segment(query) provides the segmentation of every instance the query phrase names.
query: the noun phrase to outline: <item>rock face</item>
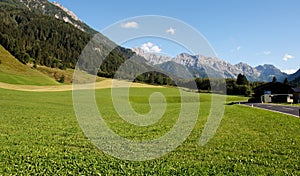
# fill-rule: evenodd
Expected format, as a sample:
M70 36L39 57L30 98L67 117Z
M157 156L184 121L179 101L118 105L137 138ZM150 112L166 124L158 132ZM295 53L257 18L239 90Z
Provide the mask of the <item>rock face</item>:
M259 77L261 74L257 69L252 67L245 63L239 62L241 63L236 64L235 67L236 67L241 71L243 72L241 73L244 73L248 75L253 75L255 77Z
M259 73L260 71L260 80L263 80L272 81L273 77L276 77L278 81L282 82L284 79L288 77L289 76L285 73L281 72L281 70L280 70L274 66L273 65L265 64L266 65L262 65L255 67L256 71L257 69Z
M71 17L75 20L77 21L81 21L74 13L66 8L57 2L55 1L54 0L53 4L58 7L62 9L64 11Z
M172 61L172 57L171 59L170 57L161 55L148 52L147 52L140 48L136 48L136 47L131 50L133 51L138 55L143 57L152 65L156 65L168 62L168 61Z
M74 13L63 6L59 4L60 3L54 1L52 4L58 7L65 12L68 16L64 16L62 17L64 21L71 24L77 28L83 31L85 31L83 27L79 26L81 25L75 22L77 22L79 21L80 23L81 21ZM59 19L61 15L55 14L55 17ZM70 16L71 18L71 19L69 18ZM75 21L74 23L74 19Z
M245 63L240 63L233 65L225 61L215 57L207 57L200 55L192 55L185 53L180 54L173 58L172 57L164 56L153 53L149 53L139 48L133 48L132 50L138 54L146 59L150 64L155 65L163 69L169 68L173 67L172 71L174 71L174 67L175 67L174 63L185 66L194 77L205 77L209 74L209 77L213 77L220 78L220 77L227 78L236 78L238 74L242 73L247 76L250 81L268 81L266 82L272 81L274 75L280 81L284 80L288 75L280 71L279 69L272 65L265 65L259 66L254 68ZM177 70L181 67L178 65ZM168 64L172 64L172 66L168 66Z
M64 22L72 24L75 27L79 29L92 35L97 33L94 30L80 20L74 13L63 6L56 2L51 3L46 0L12 0L18 5L22 5L28 8L30 11L34 11L41 14L46 15L52 16L56 18L64 21Z

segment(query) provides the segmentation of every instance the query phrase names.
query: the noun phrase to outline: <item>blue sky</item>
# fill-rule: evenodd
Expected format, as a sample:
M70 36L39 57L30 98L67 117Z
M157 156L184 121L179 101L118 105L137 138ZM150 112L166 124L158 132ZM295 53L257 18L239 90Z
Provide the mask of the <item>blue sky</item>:
M149 1L133 0L112 0L108 1L92 0L78 0L74 1L66 0L55 0L72 11L83 21L100 32L109 26L119 21L136 16L147 15L160 15L178 19L190 25L200 32L208 41L217 53L218 57L233 64L244 62L252 66L264 64L272 64L284 71L290 72L295 71L300 68L300 1L296 0L249 0L245 1L241 0L187 0L181 1L177 0L153 0ZM170 44L166 41L155 38L146 38L138 40L131 41L121 44L127 47L141 46L147 43L144 47L154 52L158 51L173 56L182 52L186 52L184 48ZM171 29L170 33L175 32ZM151 42L150 46L148 42Z

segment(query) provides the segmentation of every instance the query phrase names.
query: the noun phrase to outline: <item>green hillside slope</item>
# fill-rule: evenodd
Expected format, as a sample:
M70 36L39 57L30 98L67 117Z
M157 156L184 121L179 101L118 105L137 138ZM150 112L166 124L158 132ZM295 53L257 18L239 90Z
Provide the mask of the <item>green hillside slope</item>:
M149 65L144 58L137 55L131 49L127 49L119 46L101 34L99 33L94 37L89 33L83 31L68 23L53 16L58 9L53 7L48 1L28 1L6 0L0 2L0 36L0 44L23 64L30 64L63 70L70 69L74 69L79 58L86 58L80 60L79 69L92 74L98 73L98 76L112 78L119 69L121 65L131 58L135 58L130 61L127 65L127 69L120 74L122 79L131 79L135 72L145 73L147 70L159 70L149 74L139 75L138 81L153 84L170 84L170 78L160 73L162 71ZM48 10L44 11L43 3ZM35 10L30 10L26 5L33 8ZM100 66L99 61L104 61ZM64 75L60 74L59 78ZM89 47L86 47L89 42ZM66 79L70 82L71 79ZM84 54L82 52L84 48Z
M59 83L45 75L33 69L28 66L21 63L19 61L0 45L0 63L1 61L0 68L0 82L8 83L13 84L34 85L58 85Z

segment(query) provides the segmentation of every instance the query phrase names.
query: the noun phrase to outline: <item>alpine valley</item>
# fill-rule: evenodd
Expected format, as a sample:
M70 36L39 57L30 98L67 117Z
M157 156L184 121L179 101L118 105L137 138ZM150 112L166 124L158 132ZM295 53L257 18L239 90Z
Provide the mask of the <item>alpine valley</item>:
M207 73L216 78L222 77L231 78L236 78L238 74L244 74L249 80L253 82L257 81L266 82L272 81L273 77L276 77L278 81L282 81L286 78L295 85L300 76L300 70L294 74L290 75L284 73L274 66L265 64L256 67L252 67L245 63L239 63L235 65L215 57L208 57L201 55L191 55L186 53L182 53L173 58L152 53L148 53L143 50L138 48L128 49L117 45L101 34L97 32L79 19L74 13L56 2L52 3L46 0L0 0L0 21L2 25L0 27L0 44L22 63L55 68L64 69L68 68L74 69L82 50L96 33L101 39L102 43L97 43L94 49L104 54L110 51L108 57L97 71L99 76L109 77L113 77L120 65L130 58L137 58L131 62L146 69L157 70L154 76L160 75L160 71L168 72L178 77L187 78L207 77ZM94 72L96 68L93 68L89 71ZM112 51L111 46L115 46ZM131 69L136 69L133 65ZM149 79L152 75L148 75Z

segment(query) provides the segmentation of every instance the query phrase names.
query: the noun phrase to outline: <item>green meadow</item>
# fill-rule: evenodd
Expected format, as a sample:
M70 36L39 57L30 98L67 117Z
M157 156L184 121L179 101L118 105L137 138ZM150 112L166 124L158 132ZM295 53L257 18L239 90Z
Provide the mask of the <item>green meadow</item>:
M200 113L195 127L185 142L175 150L158 159L142 162L121 160L104 153L91 143L81 130L74 112L72 98L72 92L49 92L45 93L27 92L0 89L0 175L300 175L300 120L295 117L247 107L240 105L226 105L224 117L213 139L206 145L202 147L198 145L200 137L209 114L211 98L211 94L196 94L190 93L189 96L194 97L200 96ZM147 140L156 138L166 133L175 123L179 113L181 100L177 88L130 88L130 101L133 108L140 113L146 113L150 110L149 95L155 92L160 92L165 95L167 103L167 109L163 117L156 124L145 127L136 127L127 123L119 117L113 106L110 89L95 90L98 108L109 127L121 136L134 140ZM227 96L227 104L234 101L245 100L245 97Z
M34 69L27 65L24 65L20 62L6 50L0 44L0 62L1 60L0 69L0 78L1 82L6 83L12 84L29 85L58 85L59 83L53 79L52 79L44 74Z

